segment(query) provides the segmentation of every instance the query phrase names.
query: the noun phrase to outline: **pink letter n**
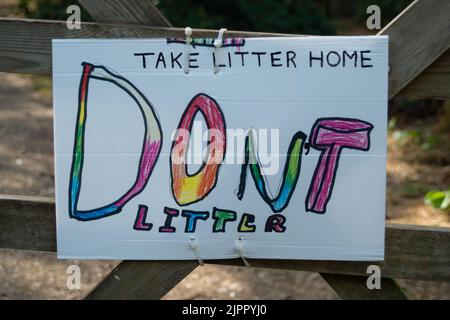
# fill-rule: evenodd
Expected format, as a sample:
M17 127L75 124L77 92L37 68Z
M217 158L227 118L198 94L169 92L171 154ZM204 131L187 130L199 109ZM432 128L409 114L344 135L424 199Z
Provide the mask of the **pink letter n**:
M327 204L331 197L333 187L338 166L340 154L343 148L354 149L364 151L368 151L370 147L370 132L373 128L372 124L361 120L342 118L320 118L314 123L309 140L310 146L318 150L322 151L305 201L306 211L310 211L321 214L325 213Z

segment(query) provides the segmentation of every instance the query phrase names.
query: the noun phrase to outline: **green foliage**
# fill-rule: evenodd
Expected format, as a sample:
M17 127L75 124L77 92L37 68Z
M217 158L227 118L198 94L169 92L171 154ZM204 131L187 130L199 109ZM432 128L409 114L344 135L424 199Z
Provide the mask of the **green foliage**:
M388 129L390 130L394 130L396 128L397 124L397 119L395 116L391 118L388 123Z
M322 7L312 0L258 0L223 1L201 0L163 0L154 1L162 12L174 26L189 26L196 28L218 29L225 26L227 29L269 32L312 34L324 35L336 33L334 26L328 19ZM63 20L67 19L66 8L72 4L79 4L73 0L19 0L19 9L27 18ZM91 21L89 16L82 8L82 21Z
M327 35L336 34L336 29L331 19L344 17L363 27L367 18L366 8L373 4L380 6L382 22L384 26L413 1L411 0L274 0L237 0L233 1L221 0L152 0L173 25L182 27L188 25L192 27L216 29L223 27L236 30ZM65 20L67 18L66 9L70 4L78 4L77 0L19 0L19 9L27 18ZM93 21L82 7L82 21Z
M82 21L92 21L89 15L77 1L71 0L19 0L18 9L23 14L28 18L37 19L64 20L68 19L68 15L66 12L67 7L74 4L80 6L81 10L81 17Z
M221 27L227 27L228 29L253 31L310 34L317 34L321 35L330 34L335 34L335 28L328 20L322 7L312 0L258 0L222 1L200 0L162 0L158 2L158 7L167 18L176 26L189 26L199 28L218 29Z
M403 186L402 185L399 189L399 193L402 198L408 198L413 199L422 197L429 189L430 188L426 185L419 182L409 182Z
M420 130L394 130L392 137L402 146L413 143L414 144L420 145L422 150L428 150L434 148L439 145L440 140L438 136L433 135L431 132ZM395 128L395 123L389 122L389 129L393 128ZM390 119L392 120L396 118Z
M450 209L450 190L444 191L433 190L433 191L428 192L425 197L425 202L426 204L435 208L447 211Z
M393 133L392 137L402 146L406 145L410 143L419 144L422 140L422 132L419 130L395 130Z

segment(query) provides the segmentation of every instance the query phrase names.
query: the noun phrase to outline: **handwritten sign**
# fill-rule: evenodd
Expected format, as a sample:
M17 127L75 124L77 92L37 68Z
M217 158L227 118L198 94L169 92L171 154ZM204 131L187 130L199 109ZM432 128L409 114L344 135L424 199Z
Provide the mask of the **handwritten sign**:
M58 253L59 258L144 259L215 259L239 257L260 258L348 260L379 260L384 258L384 241L388 50L388 37L331 37L224 39L220 48L215 47L212 39L194 39L187 45L183 39L89 40L53 40L53 68L55 127L56 190Z

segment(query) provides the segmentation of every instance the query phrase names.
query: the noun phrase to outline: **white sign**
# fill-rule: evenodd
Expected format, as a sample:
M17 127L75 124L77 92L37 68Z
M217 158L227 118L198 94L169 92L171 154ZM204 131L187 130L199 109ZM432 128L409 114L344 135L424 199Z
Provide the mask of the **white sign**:
M184 39L53 40L53 71L55 123L56 193L58 252L59 258L132 259L215 259L243 257L250 258L351 260L382 260L384 256L387 108L388 38L383 36L365 37L328 37L224 39L221 48L214 47L213 39L194 39L187 46Z

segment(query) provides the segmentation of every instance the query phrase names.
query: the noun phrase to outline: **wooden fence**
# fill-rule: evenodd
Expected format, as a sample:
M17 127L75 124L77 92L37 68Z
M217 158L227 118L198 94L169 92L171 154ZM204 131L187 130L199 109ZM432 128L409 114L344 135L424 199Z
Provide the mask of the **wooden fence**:
M249 259L251 266L292 270L318 271L342 299L406 299L407 297L395 283L394 278L450 282L450 229L386 224L385 258L384 262L364 262ZM35 73L49 74L51 70L51 40L73 38L115 38L184 37L184 28L174 28L149 0L78 0L97 22L93 23L82 23L80 30L68 30L65 21L53 21L0 18L0 72ZM378 34L390 35L389 56L390 65L389 80L389 98L400 96L419 98L450 99L450 0L416 0ZM159 299L198 266L198 261L122 261L102 282L87 295L86 299ZM0 248L48 251L56 251L56 233L54 200L48 198L0 195ZM366 267L372 264L380 265L382 277L381 290L369 290L366 286ZM230 37L289 36L293 35L230 31L225 34ZM217 30L195 30L192 34L197 37L216 37ZM242 259L207 261L205 262L224 265L242 265Z

